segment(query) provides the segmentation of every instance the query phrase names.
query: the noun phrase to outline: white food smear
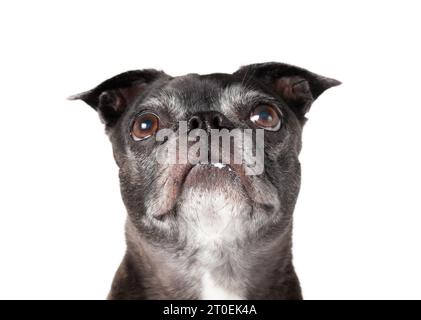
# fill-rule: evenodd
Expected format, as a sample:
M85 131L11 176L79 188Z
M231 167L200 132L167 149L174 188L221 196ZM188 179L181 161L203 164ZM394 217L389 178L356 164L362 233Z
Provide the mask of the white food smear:
M224 168L226 165L227 164L219 163L212 163L212 167L213 166L220 169Z
M229 166L227 167L227 165L223 163L219 163L220 162L216 163L212 163L211 165L217 168L222 169L226 167L229 171L233 171L232 170Z

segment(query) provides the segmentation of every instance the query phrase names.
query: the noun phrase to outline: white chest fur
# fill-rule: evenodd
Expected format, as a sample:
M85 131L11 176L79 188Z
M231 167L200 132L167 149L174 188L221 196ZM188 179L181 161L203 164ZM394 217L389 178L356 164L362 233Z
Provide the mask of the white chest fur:
M201 285L202 289L200 298L204 300L239 300L246 299L239 294L239 293L232 291L217 284L214 280L210 272L206 271L203 276Z
M196 268L201 271L200 286L200 299L209 300L233 300L246 299L241 284L235 280L236 275L225 271L224 264L233 265L237 255L236 250L234 245L244 234L243 226L244 222L244 214L247 214L250 208L245 202L243 202L239 195L231 193L229 196L225 193L219 191L203 192L203 190L190 190L183 195L185 196L181 210L184 221L188 226L190 246L198 249Z

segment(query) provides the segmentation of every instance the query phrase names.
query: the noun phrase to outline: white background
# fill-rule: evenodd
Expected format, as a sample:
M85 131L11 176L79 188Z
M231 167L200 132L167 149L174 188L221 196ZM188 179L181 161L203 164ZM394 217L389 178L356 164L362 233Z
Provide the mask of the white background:
M84 103L65 101L68 95L89 89L105 79L127 70L142 68L159 68L172 75L191 73L234 72L240 65L269 61L288 62L343 81L343 85L327 91L313 105L305 130L301 158L303 173L302 187L295 213L294 240L295 264L306 299L386 299L421 298L421 220L420 187L421 181L420 24L420 9L415 1L347 1L297 1L285 3L278 1L103 1L3 1L0 5L0 75L1 101L0 146L0 298L104 299L108 292L112 278L125 250L123 229L125 212L120 196L116 166L113 161L111 147L95 112Z

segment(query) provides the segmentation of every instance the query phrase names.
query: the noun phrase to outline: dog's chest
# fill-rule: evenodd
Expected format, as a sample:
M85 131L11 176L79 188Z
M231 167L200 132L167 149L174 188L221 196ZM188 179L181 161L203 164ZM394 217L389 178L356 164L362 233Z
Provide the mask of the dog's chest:
M227 288L224 284L224 286L216 282L212 275L209 271L205 271L201 279L200 299L207 300L238 300L245 299L243 291L233 288Z
M236 261L235 252L227 248L221 247L221 242L213 242L198 248L191 271L196 273L196 288L199 299L210 300L238 300L246 298L243 283L244 278Z
M198 277L198 284L199 298L208 300L219 299L245 299L245 291L241 281L242 275L238 273L241 268L238 264L241 259L239 257L241 249L238 245L242 242L244 234L243 225L245 220L243 215L247 213L249 209L248 205L242 202L235 202L226 194L214 192L206 194L199 192L191 192L184 202L180 212L185 224L185 230L189 244L187 249L194 253L193 271Z

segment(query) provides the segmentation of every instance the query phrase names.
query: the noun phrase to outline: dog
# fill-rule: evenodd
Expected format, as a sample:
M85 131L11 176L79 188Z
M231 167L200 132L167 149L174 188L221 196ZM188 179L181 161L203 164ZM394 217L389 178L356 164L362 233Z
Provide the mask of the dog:
M122 199L127 209L126 235L127 251L114 277L107 299L302 299L301 287L292 262L292 231L293 213L300 187L301 178L299 157L302 131L310 106L326 89L339 85L339 81L319 75L302 68L282 63L269 62L244 66L232 74L217 73L204 75L194 74L173 77L154 69L135 70L122 73L103 82L91 90L69 97L73 100L81 99L97 111L112 144L114 157L118 166ZM200 130L210 137L213 131L238 129L251 132L256 141L251 144L252 155L259 147L265 163L258 172L246 173L247 164L244 159L239 163L221 162L219 156L215 161L191 163L176 162L182 157L177 155L174 164L156 160L159 154L173 142L177 145L181 138L175 134L183 124L187 133ZM257 146L257 130L264 133L264 145ZM158 133L165 129L175 132L157 140ZM191 151L194 141L188 137L186 148Z

